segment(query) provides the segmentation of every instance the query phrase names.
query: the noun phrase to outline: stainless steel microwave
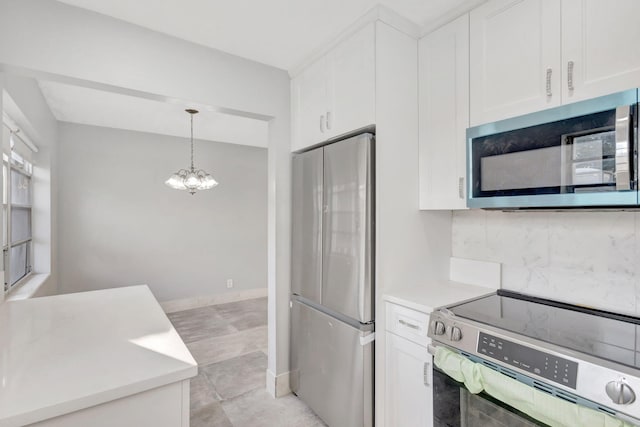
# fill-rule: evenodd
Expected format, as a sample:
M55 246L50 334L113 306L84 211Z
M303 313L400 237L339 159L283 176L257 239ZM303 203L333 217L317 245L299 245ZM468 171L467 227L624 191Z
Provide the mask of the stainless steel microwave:
M630 90L467 129L467 206L471 208L499 209L564 208L638 208L638 113L639 89Z

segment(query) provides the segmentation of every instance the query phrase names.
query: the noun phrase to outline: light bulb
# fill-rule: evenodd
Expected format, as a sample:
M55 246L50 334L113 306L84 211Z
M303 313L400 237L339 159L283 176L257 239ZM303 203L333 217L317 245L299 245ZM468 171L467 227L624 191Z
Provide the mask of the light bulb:
M210 174L206 174L203 179L200 189L210 189L218 185L218 183Z
M184 184L184 182L183 177L178 174L179 173L175 173L164 183L168 186L174 189L185 190L186 188Z
M201 182L200 178L199 178L195 172L189 172L186 176L184 180L184 184L186 188L191 189L196 189L200 186Z

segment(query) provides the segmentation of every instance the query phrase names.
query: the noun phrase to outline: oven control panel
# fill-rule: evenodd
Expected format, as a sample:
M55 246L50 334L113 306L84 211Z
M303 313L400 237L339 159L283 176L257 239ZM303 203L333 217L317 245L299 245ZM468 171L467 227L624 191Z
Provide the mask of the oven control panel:
M576 389L578 363L519 344L481 332L479 332L477 351L479 354L499 361L573 389Z

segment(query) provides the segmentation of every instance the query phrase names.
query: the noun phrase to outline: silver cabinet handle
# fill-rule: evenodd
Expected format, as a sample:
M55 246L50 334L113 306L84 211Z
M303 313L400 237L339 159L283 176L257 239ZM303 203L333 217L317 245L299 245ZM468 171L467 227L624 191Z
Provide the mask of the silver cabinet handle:
M552 68L547 68L546 73L546 96L550 98L552 95L551 79L552 77Z
M458 187L459 197L460 199L464 199L464 177L459 177Z
M616 191L631 190L632 170L630 160L631 146L630 128L632 120L631 113L631 109L629 105L616 107L615 135L616 147L615 167Z
M420 330L420 328L418 325L414 324L413 324L402 319L399 319L398 322L402 325L411 328L411 329Z
M425 362L423 366L423 382L425 386L429 386L430 384L429 377L431 370L431 365L429 362Z
M567 65L567 78L568 90L573 93L574 89L573 75L574 73L574 61L569 61Z
M326 116L322 115L320 117L320 129L321 133L324 133L325 131L325 117Z
M329 131L331 128L332 123L331 120L331 112L327 112L326 115L326 127Z

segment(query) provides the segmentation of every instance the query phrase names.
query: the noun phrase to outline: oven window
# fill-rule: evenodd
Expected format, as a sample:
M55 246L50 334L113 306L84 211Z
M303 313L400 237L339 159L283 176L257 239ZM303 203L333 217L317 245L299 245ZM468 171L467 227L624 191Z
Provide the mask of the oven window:
M433 404L434 412L434 427L547 427L549 426L533 419L525 414L506 404L495 399L483 392L477 395L468 392L463 384L457 382L434 367L433 374L434 400Z

